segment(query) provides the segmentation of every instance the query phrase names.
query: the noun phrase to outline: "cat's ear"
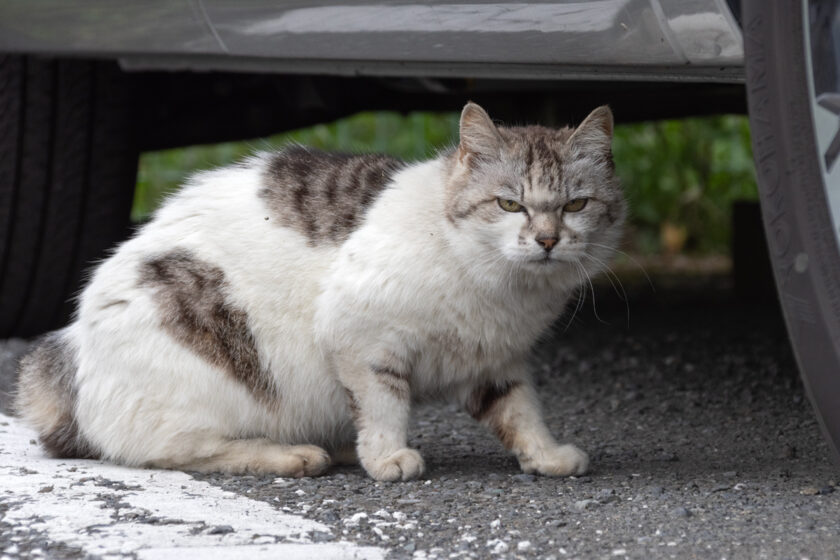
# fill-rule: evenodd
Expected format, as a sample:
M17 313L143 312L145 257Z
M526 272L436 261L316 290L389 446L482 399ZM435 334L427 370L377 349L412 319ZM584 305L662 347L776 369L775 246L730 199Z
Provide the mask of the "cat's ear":
M568 141L569 145L575 146L585 153L590 153L594 152L607 157L611 156L611 148L614 124L613 114L608 106L604 105L593 110L576 129Z
M498 130L486 112L478 105L472 102L468 102L463 109L460 120L460 138L459 151L461 160L468 155L477 156L478 158L495 159L500 155L504 142Z

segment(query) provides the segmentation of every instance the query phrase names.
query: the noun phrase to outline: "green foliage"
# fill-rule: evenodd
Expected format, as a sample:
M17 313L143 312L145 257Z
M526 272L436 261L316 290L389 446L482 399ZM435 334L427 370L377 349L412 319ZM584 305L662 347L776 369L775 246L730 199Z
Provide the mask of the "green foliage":
M615 163L630 202L634 251L661 252L662 223L666 223L685 232L685 250L702 253L727 252L730 232L730 205L734 199L757 197L746 117L723 116L617 126L614 144ZM458 114L412 113L406 116L393 113L362 113L336 122L273 136L262 140L191 147L144 154L141 159L132 217L136 222L145 219L159 204L165 194L172 191L192 172L233 162L255 151L274 149L293 142L328 150L356 152L385 152L411 161L431 157L435 151L457 141Z
M703 253L728 251L731 228L731 202L737 199L757 199L757 191L747 118L739 116L714 117L664 121L618 126L615 133L614 154L617 171L622 180L631 208L630 221L635 230L635 246L643 252L655 252L661 249L660 234L664 222L685 230L687 251Z

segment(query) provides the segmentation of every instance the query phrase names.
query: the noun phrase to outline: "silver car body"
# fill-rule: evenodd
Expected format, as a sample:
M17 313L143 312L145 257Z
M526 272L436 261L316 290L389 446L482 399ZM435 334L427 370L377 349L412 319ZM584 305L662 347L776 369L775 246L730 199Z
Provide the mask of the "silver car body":
M128 0L109 2L98 0L10 0L0 4L0 51L117 58L124 69L222 70L343 75L434 76L586 80L740 82L744 81L742 33L725 0L595 0L431 2L310 1L222 0Z

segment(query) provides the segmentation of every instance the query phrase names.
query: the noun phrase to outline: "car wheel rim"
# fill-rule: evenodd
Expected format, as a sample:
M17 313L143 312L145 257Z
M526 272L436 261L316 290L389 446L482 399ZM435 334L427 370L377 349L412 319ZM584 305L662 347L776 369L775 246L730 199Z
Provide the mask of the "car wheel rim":
M802 0L804 49L809 96L819 161L826 195L833 225L833 232L840 246L840 2L836 1L829 4L812 0Z

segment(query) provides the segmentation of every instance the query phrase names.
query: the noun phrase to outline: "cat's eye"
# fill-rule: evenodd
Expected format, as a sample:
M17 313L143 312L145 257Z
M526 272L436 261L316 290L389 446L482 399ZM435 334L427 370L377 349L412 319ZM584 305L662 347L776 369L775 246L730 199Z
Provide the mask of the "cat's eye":
M504 210L508 212L519 212L523 210L523 206L515 201L506 199L498 198L498 203L500 207Z
M588 198L577 198L579 199L574 199L567 203L563 207L564 212L572 212L570 213L578 212L584 209L588 202Z

